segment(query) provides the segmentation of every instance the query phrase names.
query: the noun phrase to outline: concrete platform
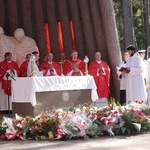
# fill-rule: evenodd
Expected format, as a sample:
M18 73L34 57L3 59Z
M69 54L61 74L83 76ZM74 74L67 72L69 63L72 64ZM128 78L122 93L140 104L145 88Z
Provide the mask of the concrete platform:
M141 134L134 136L116 136L112 138L112 137L107 136L103 136L96 139L95 139L81 140L83 139L78 140L58 141L37 141L33 140L23 141L19 140L9 141L0 141L0 150L150 150L150 133L145 133L147 134Z

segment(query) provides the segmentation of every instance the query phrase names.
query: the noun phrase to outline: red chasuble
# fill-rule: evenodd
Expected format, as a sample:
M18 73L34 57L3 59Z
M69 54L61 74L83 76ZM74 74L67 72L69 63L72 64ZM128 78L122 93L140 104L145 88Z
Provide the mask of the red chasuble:
M67 59L69 60L65 61L64 66L64 75L68 74L72 69L73 64L75 63L77 67L78 66L79 69L84 75L85 71L85 65L83 61L78 58L76 61L71 60L73 59Z
M57 62L53 61L52 60L52 64L49 64L47 60L46 62L44 62L39 65L39 69L40 71L45 70L44 74L43 75L45 76L54 76L52 68L53 69L54 68L58 76L59 75L61 74L60 66ZM50 70L50 74L48 75L47 75L48 71L49 70Z
M14 70L12 71L13 73L11 74L14 78L15 76L19 76L19 68L16 62L13 61L9 62L8 62L5 60L1 62L0 64L6 71L11 70ZM2 89L4 89L5 94L10 95L11 95L11 76L10 79L7 81L8 80L3 78L6 74L6 72L4 72L1 68L0 70L0 74L2 75ZM17 75L15 73L16 70Z
M20 77L27 77L27 73L28 63L29 62L25 61L21 64L20 69Z
M96 84L97 88L98 97L101 98L108 98L110 93L109 80L110 82L110 69L106 62L102 61L101 62L99 65L97 62L98 61L94 61L90 63L89 68L89 74L93 76ZM98 71L101 64L102 68L103 66L103 70Z

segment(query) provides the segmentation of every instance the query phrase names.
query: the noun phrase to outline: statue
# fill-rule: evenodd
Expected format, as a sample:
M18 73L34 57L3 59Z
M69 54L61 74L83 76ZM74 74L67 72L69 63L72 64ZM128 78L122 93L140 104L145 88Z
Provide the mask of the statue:
M10 52L12 55L12 60L15 61L16 61L16 56L15 49L14 45L9 36L6 36L4 33L4 31L2 27L0 27L0 61L1 63L4 59L4 55L6 52Z
M19 29L16 29L14 33L14 37L11 38L13 43L14 43L15 47L16 55L16 61L19 66L26 60L26 55L29 54L33 54L31 53L35 51L39 52L38 48L37 47L36 42L31 38L27 36L25 36L25 33L23 29L21 28L17 28Z

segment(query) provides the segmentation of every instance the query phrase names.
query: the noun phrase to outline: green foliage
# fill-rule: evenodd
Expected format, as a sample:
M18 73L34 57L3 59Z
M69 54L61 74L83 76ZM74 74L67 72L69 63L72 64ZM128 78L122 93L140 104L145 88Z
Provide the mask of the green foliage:
M144 116L140 113L142 112L137 111L130 109L132 110L125 110L122 114L122 118L125 122L125 125L122 127L118 129L116 129L115 133L118 134L130 134L128 135L142 132L149 131L150 129L150 124L148 120L146 119L148 118L142 117Z
M0 139L7 139L11 140L17 138L25 140L25 139L29 139L44 140L42 139L51 140L56 140L54 139L65 140L75 138L81 138L88 139L88 137L97 137L107 133L111 136L114 136L114 134L120 134L127 135L137 134L150 131L150 105L142 101L138 101L130 103L124 106L119 105L121 104L116 104L116 100L114 98L110 97L108 101L108 105L104 107L96 108L98 107L88 107L80 105L80 106L71 108L66 110L58 109L59 110L54 110L48 113L43 113L38 116L34 118L28 116L24 118L16 114L14 119L4 117L2 122L0 122Z
M114 97L110 97L107 102L107 104L111 106L113 110L113 106L120 106L122 105L118 102L116 100Z
M135 38L136 44L139 50L140 49L146 49L147 47L146 33L146 29L144 15L145 12L144 7L143 0L132 0L133 16L133 22ZM122 51L123 53L125 49L124 45L125 46L124 29L123 12L123 1L115 0L113 0L114 9L115 13L116 22L117 26L119 39L120 45Z
M0 137L6 133L6 128L2 127L2 121L0 119Z
M125 43L124 39L125 41L124 34L124 30L123 15L123 11L122 7L123 5L123 1L119 0L120 1L116 0L113 0L114 7L115 13L116 23L118 31L118 36L120 44L121 49L124 53L124 48L125 50L124 46L125 44L123 43Z
M41 117L34 121L34 125L33 123L30 127L31 131L28 131L26 136L27 136L28 139L32 138L33 139L39 140L44 139L53 139L56 135L56 130L58 126L59 122L59 119L56 117L50 117L45 115L47 114L43 114Z
M134 28L136 40L137 44L139 49L146 49L147 45L146 47L147 44L146 43L146 35L145 28L146 28L144 24L144 8L143 1L139 0L134 0L132 1L133 9L133 14Z
M145 109L144 112L147 116L150 116L150 108L149 107Z

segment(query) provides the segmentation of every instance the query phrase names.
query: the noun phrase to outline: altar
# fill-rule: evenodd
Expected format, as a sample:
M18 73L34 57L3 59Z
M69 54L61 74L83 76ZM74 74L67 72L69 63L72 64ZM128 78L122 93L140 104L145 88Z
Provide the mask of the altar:
M50 109L52 109L72 107L79 105L79 104L88 105L92 104L94 101L98 99L95 82L92 76L52 76L50 77L25 77L15 78L15 80L12 80L12 108L13 114L17 113L23 115L29 115L33 116L37 115L43 111L47 111Z

